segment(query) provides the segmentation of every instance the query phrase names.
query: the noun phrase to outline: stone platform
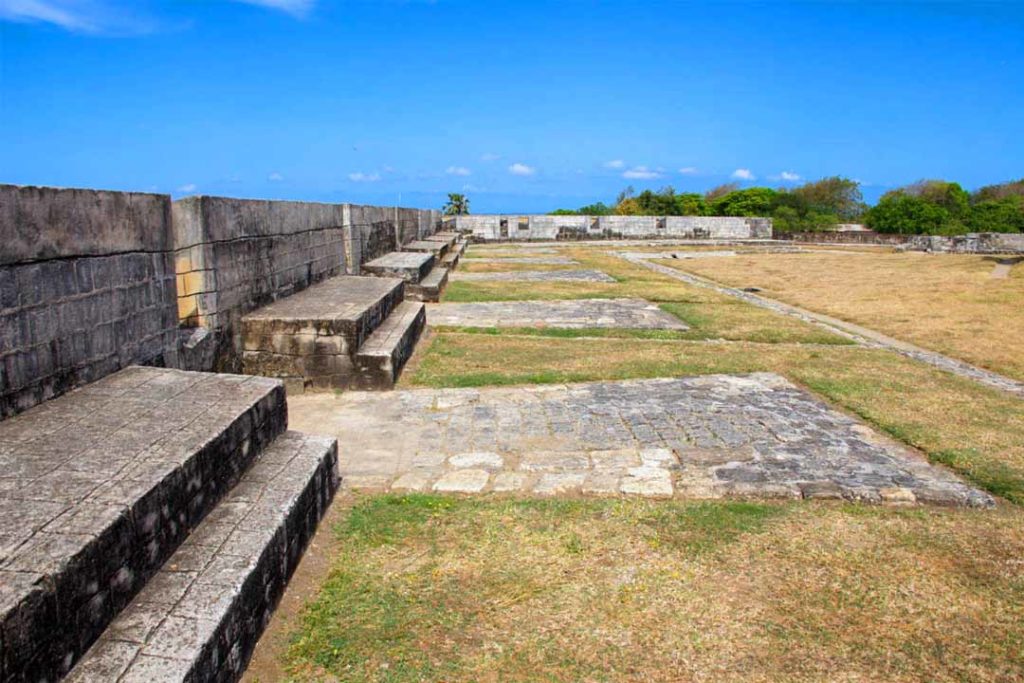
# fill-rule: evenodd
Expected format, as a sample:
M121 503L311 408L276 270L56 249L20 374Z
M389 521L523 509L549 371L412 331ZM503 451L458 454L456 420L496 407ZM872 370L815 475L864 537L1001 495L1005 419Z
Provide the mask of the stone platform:
M589 328L609 328L687 330L688 326L677 318L645 300L620 298L616 299L587 299L571 300L450 303L431 305L428 309L429 324L437 326L482 327L543 327L576 329Z
M363 264L363 271L367 274L381 277L400 278L411 284L419 283L435 267L435 256L429 253L407 251L409 252L391 252Z
M486 389L413 390L384 395L357 393L297 397L292 402L293 424L331 433L347 446L339 463L345 479L353 487L401 491L508 492L539 495L562 494L608 495L631 494L656 497L834 498L879 503L925 503L985 507L993 505L992 498L913 452L837 411L775 374L758 373L742 376L713 375L701 377Z
M552 270L548 271L517 271L474 273L460 273L454 278L460 281L515 281L538 282L576 282L599 283L615 283L615 279L603 272L595 270Z
M131 367L0 423L0 624L4 661L4 680L45 679L63 674L224 494L234 486L255 456L285 430L287 418L282 383L264 378L196 373L165 369Z
M359 354L361 348L404 300L405 282L400 278L343 276L333 278L246 315L242 320L243 368L246 373L282 378L291 393L298 393L308 388L319 389L389 387L394 383L389 371L380 375L378 364L364 365ZM413 343L399 348L402 363L411 351L419 331L415 328ZM403 333L387 335L397 343L407 338ZM410 325L415 325L416 317L400 318Z

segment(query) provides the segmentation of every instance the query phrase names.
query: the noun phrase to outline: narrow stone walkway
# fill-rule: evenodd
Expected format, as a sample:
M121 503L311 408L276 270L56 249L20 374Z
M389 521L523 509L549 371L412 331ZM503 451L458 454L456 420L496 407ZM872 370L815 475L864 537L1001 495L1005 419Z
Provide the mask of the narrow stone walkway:
M694 498L748 497L763 498L832 498L881 503L929 503L983 507L994 505L992 498L915 453L832 408L776 374L756 373L742 376L728 375L486 389L430 389L379 393L309 394L289 398L290 418L295 428L329 433L338 439L343 486L381 490L472 493L505 492L535 495L628 495Z
M513 271L470 273L458 273L453 276L452 280L469 281L520 281L543 282L577 282L610 283L617 282L614 278L601 271L576 269L578 270L523 271Z
M428 324L435 326L483 327L543 327L569 329L602 328L683 330L690 329L685 323L656 305L642 299L618 298L614 299L595 299L454 303L435 304L428 306L427 315Z
M748 303L799 319L818 326L868 347L885 348L948 372L1024 398L1024 382L1019 381L936 352L927 350L859 325L715 282L677 269L649 261L650 257L658 258L659 254L626 253L612 253L630 262L692 285L708 289L740 299Z

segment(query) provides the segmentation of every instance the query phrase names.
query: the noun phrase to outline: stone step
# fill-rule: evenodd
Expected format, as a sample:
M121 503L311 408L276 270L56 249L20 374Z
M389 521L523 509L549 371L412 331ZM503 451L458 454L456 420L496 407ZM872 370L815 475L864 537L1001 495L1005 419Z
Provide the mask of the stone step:
M428 302L438 302L442 291L447 284L449 273L449 269L439 266L434 268L428 276L417 285L410 285L407 289L407 297L413 300Z
M405 252L391 252L366 263L362 267L364 272L368 275L383 277L401 278L406 282L412 284L418 283L428 274L435 264L435 256L431 253L407 251Z
M456 269L462 254L457 248L448 253L441 259L440 264L443 267L451 271Z
M410 242L403 245L402 250L407 251L422 252L434 254L437 259L441 258L449 251L449 243L442 241L432 241L424 239Z
M404 298L404 283L403 279L367 276L338 276L250 313L242 318L243 372L284 379L289 392L301 392L308 388L347 388L356 380L355 354Z
M458 238L458 234L449 232L439 232L423 238L424 241L431 241L442 242L448 245L449 249L454 247Z
M359 351L357 358L359 369L359 387L363 389L392 389L405 363L412 354L416 343L426 324L425 304L406 301L399 305L389 317Z
M112 623L65 680L75 683L145 681L159 682L238 681L256 643L339 484L336 440L287 431L262 453L240 481Z
M284 388L280 382L264 378L141 367L130 367L0 423L0 635L3 658L3 680L53 680L65 673L228 490L234 486L257 454L285 430L287 419Z

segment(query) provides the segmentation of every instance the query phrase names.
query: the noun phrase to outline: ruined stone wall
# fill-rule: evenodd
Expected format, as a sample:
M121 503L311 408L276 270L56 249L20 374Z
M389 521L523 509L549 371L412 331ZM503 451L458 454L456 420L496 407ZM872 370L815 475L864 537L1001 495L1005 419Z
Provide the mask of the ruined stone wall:
M0 185L0 416L10 416L57 395L132 364L176 366L178 342L174 269L170 227L172 202L166 195Z
M201 343L218 348L202 350L185 349L187 369L238 370L234 339L241 316L261 306L304 289L331 276L343 273L345 268L345 218L343 205L300 202L238 199L219 197L195 196L173 202L173 224L178 293L178 315L184 327L205 328L212 336Z
M778 235L777 239L803 242L841 244L867 244L895 246L910 250L940 252L946 253L1009 254L1024 253L1024 234L1016 233L971 233L953 236L910 235L879 233L868 231L839 232L835 231L785 233Z
M614 216L482 215L470 215L454 217L455 230L471 234L478 241L617 239L650 239L663 238L686 239L767 239L772 237L772 220L765 218L683 216Z
M345 241L347 252L346 272L350 274L360 274L362 264L389 252L398 250L401 245L435 233L440 225L439 211L346 204Z

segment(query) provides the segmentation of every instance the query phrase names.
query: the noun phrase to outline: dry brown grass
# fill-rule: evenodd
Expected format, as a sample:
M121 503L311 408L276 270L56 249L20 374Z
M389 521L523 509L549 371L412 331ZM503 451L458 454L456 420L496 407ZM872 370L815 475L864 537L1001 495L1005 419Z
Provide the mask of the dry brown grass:
M1010 681L1024 674L1024 586L1019 559L1024 555L1024 513L1012 507L993 512L876 509L828 504L656 503L633 500L554 501L385 496L356 500L336 529L341 550L317 599L308 606L285 659L296 680L431 681Z
M737 287L759 286L766 296L854 322L904 340L1019 379L1024 377L1024 267L1015 267L1007 279L990 278L994 265L990 258L972 255L888 254L815 254L746 255L717 259L664 261L665 264Z

